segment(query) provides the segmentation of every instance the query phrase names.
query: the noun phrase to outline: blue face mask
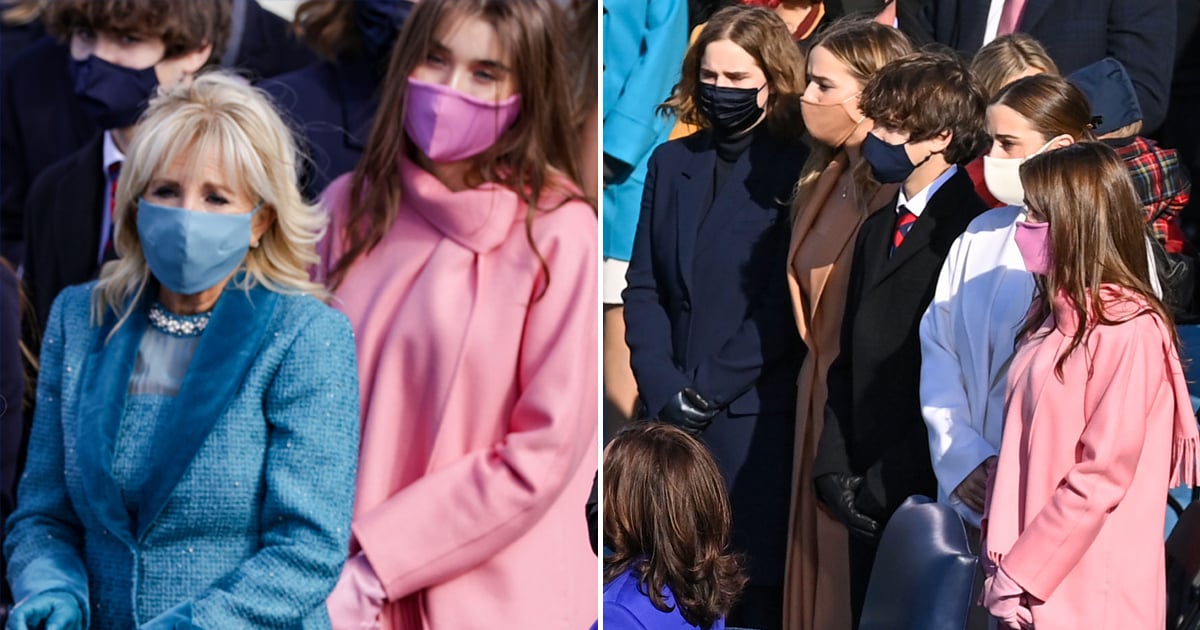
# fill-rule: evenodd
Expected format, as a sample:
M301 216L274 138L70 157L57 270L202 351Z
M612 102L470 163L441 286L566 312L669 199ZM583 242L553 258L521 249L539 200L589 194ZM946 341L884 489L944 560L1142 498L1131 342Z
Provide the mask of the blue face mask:
M353 8L355 21L363 47L363 54L367 59L380 60L385 66L393 44L413 8L413 2L409 0L355 0Z
M69 60L69 68L74 84L74 92L84 112L103 130L117 129L132 126L146 109L149 100L159 84L153 66L140 71L113 64L92 55L82 61Z
M911 161L905 149L905 143L897 144L890 144L880 139L872 133L868 133L862 146L863 157L871 168L872 174L876 181L880 183L901 183L909 177L916 167Z
M225 214L196 211L148 203L143 197L138 204L137 227L145 258L155 278L164 286L176 293L184 295L195 294L210 288L225 280L244 260L250 244L252 219L262 205L261 203L247 214Z

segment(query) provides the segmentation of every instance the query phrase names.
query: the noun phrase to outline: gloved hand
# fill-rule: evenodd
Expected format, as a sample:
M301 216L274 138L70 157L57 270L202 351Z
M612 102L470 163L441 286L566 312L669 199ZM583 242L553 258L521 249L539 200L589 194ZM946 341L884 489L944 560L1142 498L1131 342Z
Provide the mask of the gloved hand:
M333 630L372 630L380 627L378 618L386 599L385 589L363 553L360 552L348 560L344 566L340 577L333 591L328 598L326 603Z
M878 522L859 511L855 504L858 490L864 480L862 476L843 473L829 473L814 478L814 485L818 499L828 507L836 518L847 527L851 535L869 542L875 542L879 539L881 527Z
M711 424L712 420L720 411L716 408L691 387L686 387L669 399L657 416L657 420L676 425L694 436L699 435Z
M1013 630L1034 630L1033 619L1031 610L1028 605L1028 595L1001 567L996 566L994 574L985 579L982 594L982 602L992 616L998 620L1002 627Z
M6 626L6 630L82 630L84 615L77 598L68 592L61 590L49 590L29 596L14 606L10 612Z

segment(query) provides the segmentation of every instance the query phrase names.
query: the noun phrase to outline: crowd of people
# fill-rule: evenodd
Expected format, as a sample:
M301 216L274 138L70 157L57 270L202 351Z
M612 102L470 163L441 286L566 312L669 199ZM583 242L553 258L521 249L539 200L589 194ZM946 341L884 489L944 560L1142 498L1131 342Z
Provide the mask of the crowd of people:
M5 591L0 599L9 630L89 628L477 628L502 623L523 628L579 628L597 620L598 562L582 512L597 465L598 232L594 190L596 97L596 62L597 4L548 0L305 0L290 25L250 0L37 0L4 2L2 233L4 263L3 480Z
M820 2L793 0L693 3L690 23L667 2L606 3L603 163L605 435L613 437L605 456L605 617L624 620L611 628L858 628L882 535L891 517L913 494L933 498L960 518L980 568L969 627L1044 628L1162 628L1167 624L1163 531L1170 489L1197 483L1197 428L1175 325L1195 321L1196 251L1190 241L1190 182L1200 138L1186 123L1195 106L1194 14L1171 0L1085 2L1054 0ZM665 438L645 425L673 424L706 448L728 496L701 486L704 463L666 454ZM679 505L661 506L661 488L628 489L649 452L660 452L662 481ZM680 506L701 506L730 518L718 527L683 518ZM736 571L712 546L727 538Z

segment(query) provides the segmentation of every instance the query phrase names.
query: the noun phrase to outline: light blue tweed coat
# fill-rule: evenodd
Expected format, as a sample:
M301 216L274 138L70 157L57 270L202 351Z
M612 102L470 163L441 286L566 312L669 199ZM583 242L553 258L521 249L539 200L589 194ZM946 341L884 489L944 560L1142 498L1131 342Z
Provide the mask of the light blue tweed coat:
M245 291L230 285L220 298L193 357L178 395L157 405L138 404L127 392L138 345L148 323L146 299L106 344L115 319L111 311L103 327L89 322L91 283L65 289L54 304L43 342L37 407L17 509L5 526L9 577L16 600L50 588L66 589L88 604L91 628L329 628L324 600L336 582L347 551L358 446L359 412L355 356L351 327L344 316L311 297L281 295L260 287ZM149 446L134 454L143 472L141 483L120 487L113 473L114 449L140 443Z

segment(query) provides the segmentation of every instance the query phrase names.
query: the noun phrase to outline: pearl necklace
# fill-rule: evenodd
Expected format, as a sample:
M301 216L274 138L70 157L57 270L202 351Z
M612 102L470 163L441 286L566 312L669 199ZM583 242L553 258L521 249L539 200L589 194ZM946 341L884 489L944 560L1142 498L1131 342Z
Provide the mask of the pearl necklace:
M149 313L150 324L155 328L169 335L179 337L188 337L199 336L204 330L208 324L211 316L211 311L185 316L177 315L168 311L159 303L155 302L151 307Z

